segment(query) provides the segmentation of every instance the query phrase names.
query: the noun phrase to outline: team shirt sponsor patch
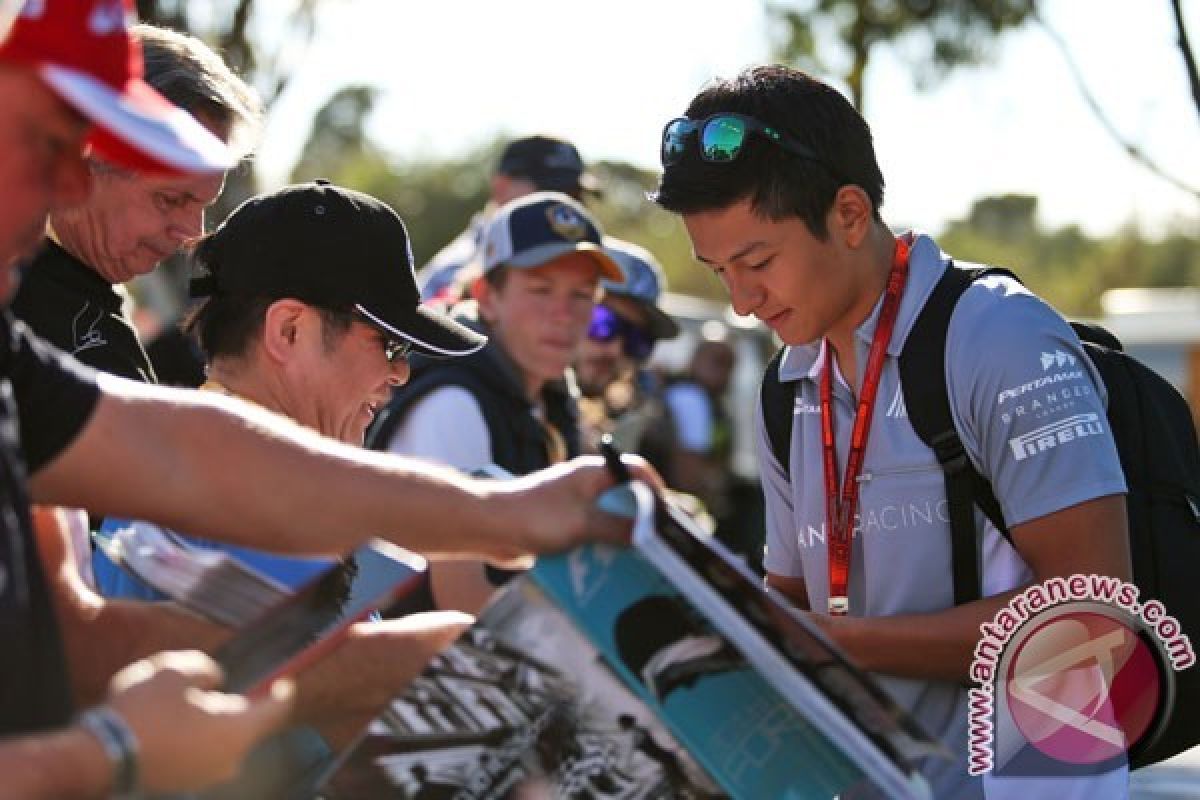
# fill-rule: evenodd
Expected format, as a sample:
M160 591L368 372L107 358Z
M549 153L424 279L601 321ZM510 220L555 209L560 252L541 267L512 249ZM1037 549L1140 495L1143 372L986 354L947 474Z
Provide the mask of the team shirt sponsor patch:
M997 406L1003 406L1010 401L1014 401L1025 395L1055 384L1084 380L1084 371L1075 368L1078 363L1077 357L1060 349L1053 352L1041 352L1040 363L1043 374L1056 367L1060 371L1052 374L1043 376L1021 384L1001 390L997 397Z
M1024 395L1055 384L1084 380L1084 374L1083 370L1072 370L1056 373L1038 378L1003 390L998 394L997 405L1003 406L1009 401L1017 400Z
M1104 428L1099 415L1092 412L1072 416L1049 424L1010 439L1009 443L1016 461L1021 461L1040 454L1057 446L1090 436L1104 434Z
M1061 369L1066 366L1075 366L1077 362L1076 357L1059 349L1053 353L1042 352L1041 357L1041 363L1043 371L1049 370L1051 366L1056 366Z

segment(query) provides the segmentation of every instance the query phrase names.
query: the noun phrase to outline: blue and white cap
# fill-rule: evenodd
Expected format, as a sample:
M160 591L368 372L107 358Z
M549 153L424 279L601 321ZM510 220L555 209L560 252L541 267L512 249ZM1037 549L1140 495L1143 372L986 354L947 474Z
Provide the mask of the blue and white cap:
M498 267L529 268L540 266L566 253L587 252L597 264L602 278L617 281L625 279L621 268L603 246L603 235L597 223L582 205L566 194L555 192L537 192L511 201L498 209L488 222L483 235L483 254L482 269L485 274Z
M680 331L678 323L661 309L658 304L662 293L666 287L665 273L658 261L648 250L636 244L610 236L605 236L603 240L604 247L621 268L625 275L624 281L605 280L602 284L607 294L624 296L638 303L645 310L649 323L649 331L657 339L669 339L678 335Z

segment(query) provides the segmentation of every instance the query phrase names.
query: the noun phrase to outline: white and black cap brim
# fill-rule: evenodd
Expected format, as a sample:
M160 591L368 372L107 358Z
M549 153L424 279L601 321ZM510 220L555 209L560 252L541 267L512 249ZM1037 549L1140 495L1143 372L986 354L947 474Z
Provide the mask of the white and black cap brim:
M420 305L401 314L372 310L361 304L356 304L354 309L369 322L390 336L411 343L415 351L432 358L452 358L470 355L482 349L487 343L487 337L476 332L428 306Z

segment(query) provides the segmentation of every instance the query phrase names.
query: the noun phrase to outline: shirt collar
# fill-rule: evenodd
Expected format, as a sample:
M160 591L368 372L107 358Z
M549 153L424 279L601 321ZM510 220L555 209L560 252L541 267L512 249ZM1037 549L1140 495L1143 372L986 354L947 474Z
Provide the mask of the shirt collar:
M902 235L908 238L911 246L909 272L887 353L894 358L899 356L919 313L950 260L929 236L909 233ZM804 379L817 380L827 357L824 337L814 342L787 347L779 367L779 378L783 383ZM856 329L856 338L868 349L873 338L882 306L882 294L865 321Z

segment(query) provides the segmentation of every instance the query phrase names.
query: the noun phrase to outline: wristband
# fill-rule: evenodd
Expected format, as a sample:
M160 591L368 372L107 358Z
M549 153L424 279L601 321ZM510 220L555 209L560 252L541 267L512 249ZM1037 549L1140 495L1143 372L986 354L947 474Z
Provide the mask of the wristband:
M138 746L136 737L123 718L114 710L105 706L99 706L83 712L78 719L79 726L94 736L100 743L113 769L111 796L117 798L131 798L136 796L138 780Z

